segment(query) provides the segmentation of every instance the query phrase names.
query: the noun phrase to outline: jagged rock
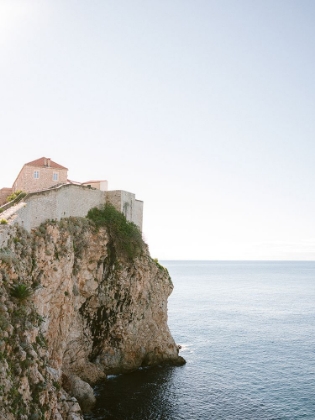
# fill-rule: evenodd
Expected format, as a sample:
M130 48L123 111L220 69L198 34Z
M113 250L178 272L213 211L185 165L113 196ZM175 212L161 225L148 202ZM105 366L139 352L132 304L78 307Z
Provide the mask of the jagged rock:
M84 412L88 412L94 405L96 401L93 391L92 387L86 382L81 380L78 376L74 375L68 375L63 374L62 379L62 385L65 390L72 396L76 398L80 406Z

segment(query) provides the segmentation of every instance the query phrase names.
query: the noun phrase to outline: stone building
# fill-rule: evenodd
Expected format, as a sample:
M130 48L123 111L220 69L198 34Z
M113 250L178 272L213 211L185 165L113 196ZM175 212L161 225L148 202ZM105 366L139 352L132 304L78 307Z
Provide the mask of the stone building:
M24 165L13 184L12 188L13 192L20 190L29 193L44 190L58 185L67 183L67 175L68 169L65 167L53 161L49 158L42 157L42 158L33 161L25 164Z
M136 199L135 194L123 190L108 191L108 184L106 180L97 180L82 182L70 181L67 177L67 168L58 164L50 159L43 157L24 165L11 188L0 188L0 206L1 218L6 219L9 224L19 224L30 230L48 219L59 220L67 216L84 217L92 207L101 207L106 203L110 203L130 221L134 223L142 230L143 216L143 202ZM6 198L12 193L21 190L28 194L19 202L13 201L6 204Z
M108 189L108 181L106 180L92 180L90 181L89 181L81 183L81 185L86 186L93 188L99 189L99 190L103 191L107 191Z

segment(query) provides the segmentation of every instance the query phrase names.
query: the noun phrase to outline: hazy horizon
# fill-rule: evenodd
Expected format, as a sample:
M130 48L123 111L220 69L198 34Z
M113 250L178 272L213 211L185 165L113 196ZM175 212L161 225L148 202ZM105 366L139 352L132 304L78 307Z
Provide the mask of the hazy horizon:
M0 109L1 166L0 187L10 187L24 163L46 156L69 168L68 177L73 180L108 179L110 189L131 190L144 204L143 232L153 257L162 260L274 260L315 261L315 167L315 84L314 80L315 60L315 3L310 0L256 0L237 0L109 1L77 1L1 0L0 5L0 78L2 98Z

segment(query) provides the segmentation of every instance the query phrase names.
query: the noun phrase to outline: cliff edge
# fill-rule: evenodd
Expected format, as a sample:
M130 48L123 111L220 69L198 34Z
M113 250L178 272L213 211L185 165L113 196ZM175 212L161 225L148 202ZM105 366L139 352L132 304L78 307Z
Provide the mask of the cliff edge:
M114 225L84 218L69 218L58 221L47 221L30 233L16 225L8 228L9 239L6 248L0 249L0 420L73 419L83 419L81 409L88 409L94 398L90 385L110 373L126 372L140 367L166 363L177 365L186 363L178 354L178 350L167 325L167 299L173 288L168 271L151 258L146 245L133 237L128 243Z

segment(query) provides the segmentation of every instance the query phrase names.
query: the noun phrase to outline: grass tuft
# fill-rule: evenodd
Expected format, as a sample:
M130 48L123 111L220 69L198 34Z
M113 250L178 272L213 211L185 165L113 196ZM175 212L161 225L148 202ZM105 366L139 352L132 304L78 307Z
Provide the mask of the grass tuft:
M32 296L33 292L33 291L30 287L23 283L20 283L16 285L11 287L10 290L10 295L15 298L21 302L25 302L27 300Z

